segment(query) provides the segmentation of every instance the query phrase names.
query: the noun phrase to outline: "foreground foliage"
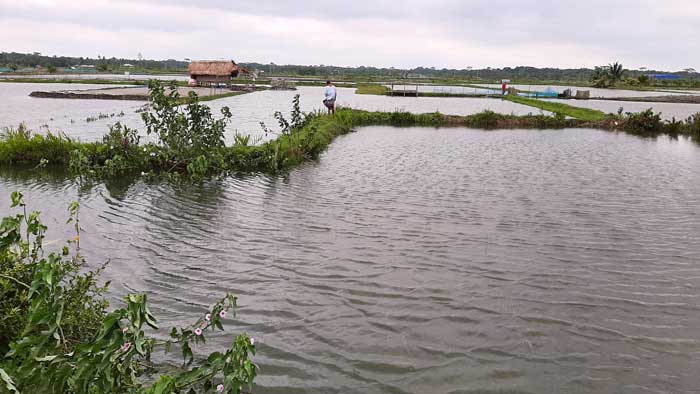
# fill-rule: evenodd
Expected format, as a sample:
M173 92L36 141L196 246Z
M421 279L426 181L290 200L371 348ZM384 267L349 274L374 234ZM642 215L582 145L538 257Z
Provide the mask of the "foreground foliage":
M204 343L207 331L223 330L223 320L228 312L236 307L236 297L229 294L187 328L172 328L169 341L159 341L147 333L147 329L157 329L156 320L148 309L146 295L133 294L126 297L125 307L108 313L102 295L105 288L96 285L99 271L80 273L83 263L79 248L78 204L71 205L69 222L73 223L78 235L59 251L44 256L43 241L46 228L40 221L38 212L27 213L21 194L14 192L12 196L12 207L21 209L21 213L3 218L0 227L0 286L3 339L0 366L0 392L21 393L89 394L108 393L240 393L242 388L252 386L258 370L249 358L255 354L254 341L245 334L237 336L225 352L216 352L194 367L193 345ZM173 347L179 348L183 358L183 368L173 373L159 375L156 367L151 361L152 353L159 348L168 351ZM155 382L148 383L144 376L155 377Z

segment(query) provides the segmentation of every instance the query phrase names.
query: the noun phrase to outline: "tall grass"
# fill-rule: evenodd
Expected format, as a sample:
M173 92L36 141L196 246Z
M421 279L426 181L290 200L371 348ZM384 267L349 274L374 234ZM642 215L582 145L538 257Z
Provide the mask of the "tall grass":
M47 135L33 134L22 125L16 129L5 129L0 135L0 164L37 164L44 162L59 164L67 164L70 152L77 149L83 149L86 145L64 135L48 133Z
M387 95L389 91L388 87L378 84L358 84L355 92L356 94L375 95Z

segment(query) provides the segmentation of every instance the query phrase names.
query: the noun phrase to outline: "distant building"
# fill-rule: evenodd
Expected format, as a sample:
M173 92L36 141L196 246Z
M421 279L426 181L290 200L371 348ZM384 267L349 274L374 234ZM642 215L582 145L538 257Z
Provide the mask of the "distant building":
M190 78L189 85L196 86L215 86L222 85L231 86L231 79L238 77L241 74L250 74L250 71L242 67L238 66L233 60L229 61L195 61L191 62L188 68Z
M681 79L680 76L672 74L647 74L647 77L658 80L677 80Z
M126 63L121 66L125 67L134 67L134 65Z

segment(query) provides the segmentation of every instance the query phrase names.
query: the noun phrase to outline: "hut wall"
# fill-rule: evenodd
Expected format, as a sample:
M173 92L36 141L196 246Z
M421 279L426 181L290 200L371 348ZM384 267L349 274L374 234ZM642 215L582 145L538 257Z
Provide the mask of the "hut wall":
M214 76L204 75L200 75L195 77L197 84L201 85L218 84L229 84L231 80L231 76Z

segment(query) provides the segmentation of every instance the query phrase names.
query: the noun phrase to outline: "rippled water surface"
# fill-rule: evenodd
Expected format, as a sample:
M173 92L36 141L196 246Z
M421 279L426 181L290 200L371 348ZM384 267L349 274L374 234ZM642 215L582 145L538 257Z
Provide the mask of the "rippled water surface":
M67 203L80 198L84 231L81 243L91 264L112 260L104 277L113 280L112 296L116 298L130 291L147 291L163 326L188 323L227 290L240 295L240 315L229 332L247 331L258 341L260 375L257 393L697 393L700 349L700 147L684 140L645 139L593 130L528 131L485 131L461 129L402 129L371 127L337 139L317 162L308 163L283 176L253 176L217 179L190 186L122 180L80 189L57 174L0 170L0 213L6 214L10 190L23 189L32 207L40 209L52 230L49 239L64 239ZM207 345L214 349L232 338L220 334Z

